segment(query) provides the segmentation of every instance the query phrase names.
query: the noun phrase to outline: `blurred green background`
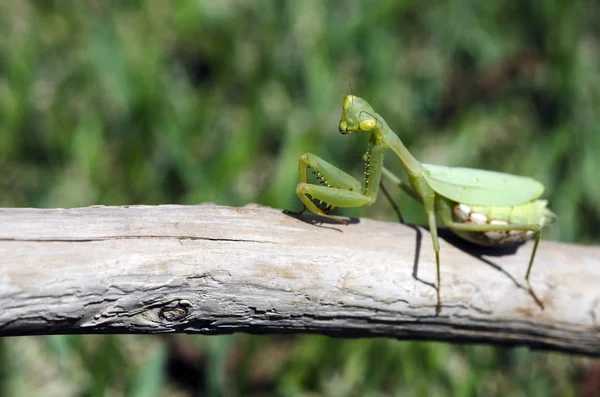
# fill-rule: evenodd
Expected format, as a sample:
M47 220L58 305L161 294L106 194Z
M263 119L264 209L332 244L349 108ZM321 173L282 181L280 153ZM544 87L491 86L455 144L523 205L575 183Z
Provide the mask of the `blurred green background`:
M421 161L498 170L532 176L546 184L546 196L559 219L543 238L582 243L600 243L600 46L600 4L596 0L517 2L499 0L399 1L270 1L203 0L158 1L4 0L0 5L0 207L55 207L212 202L236 207L253 202L280 208L300 209L294 188L298 180L297 159L304 152L311 151L361 178L367 136L341 136L337 131L342 99L350 90L369 101ZM346 340L312 336L231 336L215 337L189 336L56 336L45 338L12 338L0 340L0 396L271 396L493 396L600 396L600 362L579 357L517 349L384 340ZM373 207L344 213L395 221L390 205L381 199ZM408 221L422 223L422 208L392 189ZM399 162L388 154L389 168L400 171Z

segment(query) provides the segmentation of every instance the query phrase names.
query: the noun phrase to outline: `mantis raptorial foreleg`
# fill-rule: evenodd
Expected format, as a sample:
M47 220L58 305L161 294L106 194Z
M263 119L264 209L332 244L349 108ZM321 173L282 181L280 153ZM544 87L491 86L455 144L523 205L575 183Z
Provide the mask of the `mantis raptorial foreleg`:
M380 183L383 158L383 147L376 142L371 142L366 155L365 170L365 185L363 189L358 181L350 175L315 155L308 153L301 156L299 163L300 182L297 186L296 193L307 208L316 214L336 220L342 223L346 223L343 219L328 214L318 207L314 200L326 203L332 207L359 207L369 205L375 201ZM308 179L308 169L312 169L321 185L311 184Z
M314 213L326 217L336 220L342 223L347 223L340 218L330 215L317 206L313 200L316 200L330 204L330 211L334 206L349 207L360 207L369 204L373 199L361 193L361 185L357 180L348 174L315 155L309 154L305 154L300 159L299 166L301 181L297 186L296 192L306 207ZM309 184L307 169L312 169L316 176L323 185Z

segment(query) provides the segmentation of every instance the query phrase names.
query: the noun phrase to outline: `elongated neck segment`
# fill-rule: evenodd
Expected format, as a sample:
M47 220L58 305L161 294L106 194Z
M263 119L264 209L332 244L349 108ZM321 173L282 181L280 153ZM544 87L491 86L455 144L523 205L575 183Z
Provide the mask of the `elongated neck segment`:
M386 145L387 146L396 153L403 165L407 173L412 176L420 175L424 170L420 163L416 160L403 144L399 137L392 131L380 115L376 115L378 122L382 125L378 129L379 135Z

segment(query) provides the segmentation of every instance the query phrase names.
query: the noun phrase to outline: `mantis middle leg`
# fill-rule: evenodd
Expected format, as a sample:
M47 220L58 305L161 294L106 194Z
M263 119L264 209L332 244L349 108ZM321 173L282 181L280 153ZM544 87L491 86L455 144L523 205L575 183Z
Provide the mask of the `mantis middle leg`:
M423 203L428 219L428 225L430 230L436 262L436 282L437 287L436 292L437 292L436 315L441 311L441 304L440 291L441 287L440 264L440 260L439 253L440 249L437 231L437 227L435 205L435 195L429 196L423 196Z

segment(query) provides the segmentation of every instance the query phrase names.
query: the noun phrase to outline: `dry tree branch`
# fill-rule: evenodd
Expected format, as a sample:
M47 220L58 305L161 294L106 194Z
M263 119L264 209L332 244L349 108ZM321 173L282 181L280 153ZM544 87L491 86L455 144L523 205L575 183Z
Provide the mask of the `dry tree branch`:
M435 314L435 262L427 229L366 219L353 219L348 226L317 221L317 217L292 217L277 210L252 205L242 208L202 205L176 206L95 207L72 209L0 209L0 336L67 333L154 333L177 332L213 334L240 333L310 332L347 337L368 336L522 345L600 356L600 248L542 241L532 273L532 284L545 309L540 308L528 292L523 279L532 244L528 244L511 251L488 250L463 243L442 232L442 312Z

